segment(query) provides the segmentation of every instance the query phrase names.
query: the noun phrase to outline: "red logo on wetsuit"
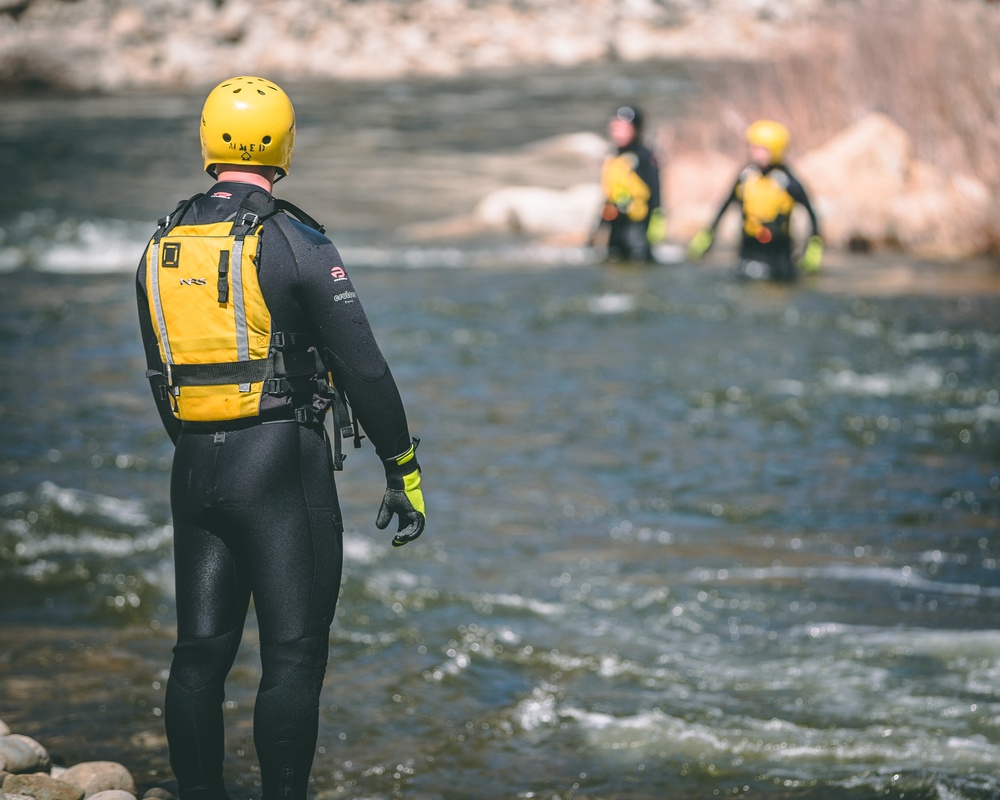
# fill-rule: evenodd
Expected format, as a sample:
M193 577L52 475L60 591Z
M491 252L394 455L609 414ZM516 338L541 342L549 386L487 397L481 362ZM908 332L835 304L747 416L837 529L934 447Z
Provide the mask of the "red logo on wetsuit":
M232 195L230 192L219 191L212 193L211 198L226 199L231 199Z
M336 266L331 269L331 275L335 281L338 281L346 279L346 273L342 267Z

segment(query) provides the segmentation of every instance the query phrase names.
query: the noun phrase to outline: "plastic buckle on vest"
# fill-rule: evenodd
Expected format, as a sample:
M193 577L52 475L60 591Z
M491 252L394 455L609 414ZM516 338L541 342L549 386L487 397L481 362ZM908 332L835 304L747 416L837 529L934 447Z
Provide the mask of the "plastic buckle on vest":
M291 394L291 387L286 378L268 378L263 381L262 386L262 393L277 397L283 397Z
M295 419L297 423L305 425L322 425L323 421L323 417L317 413L314 409L308 406L303 406L295 409Z
M276 350L282 350L286 345L286 338L284 332L275 332L272 336L272 344Z
M324 399L331 399L337 396L336 391L331 382L324 377L319 377L315 379L315 389L317 394Z

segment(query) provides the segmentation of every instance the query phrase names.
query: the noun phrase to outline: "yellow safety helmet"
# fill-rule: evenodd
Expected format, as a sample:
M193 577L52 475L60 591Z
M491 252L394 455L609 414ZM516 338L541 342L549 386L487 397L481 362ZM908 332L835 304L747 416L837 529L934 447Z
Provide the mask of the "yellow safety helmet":
M205 101L201 121L201 143L204 168L211 176L216 177L215 164L238 164L276 167L279 178L287 174L291 161L294 142L295 124L294 110L290 100L283 90L271 81L258 77L242 76L224 81L212 90Z
M745 137L748 144L765 148L770 154L772 163L779 162L782 158L791 138L788 129L780 123L772 120L758 120L750 125L746 131Z

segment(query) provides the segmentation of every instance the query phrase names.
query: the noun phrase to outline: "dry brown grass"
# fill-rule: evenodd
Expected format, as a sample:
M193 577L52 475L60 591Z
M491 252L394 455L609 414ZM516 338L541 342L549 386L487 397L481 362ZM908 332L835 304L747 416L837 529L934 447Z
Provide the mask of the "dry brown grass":
M673 131L671 146L674 150L740 152L743 130L750 121L764 117L782 120L793 132L792 156L808 150L871 112L884 113L896 120L913 138L916 156L947 170L971 174L986 183L995 198L1000 198L1000 3L987 0L860 0L842 8L839 16L802 46L771 62L731 63L712 68L703 78L698 98L691 104L686 120ZM1000 200L988 238L996 252L1000 252Z

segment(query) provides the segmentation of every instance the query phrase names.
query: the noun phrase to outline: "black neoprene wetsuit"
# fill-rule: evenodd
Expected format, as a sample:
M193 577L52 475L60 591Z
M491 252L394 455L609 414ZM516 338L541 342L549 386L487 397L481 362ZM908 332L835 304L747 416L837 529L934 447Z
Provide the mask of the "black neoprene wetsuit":
M741 204L744 220L739 251L740 262L737 266L738 276L746 278L765 278L777 281L789 282L797 278L798 273L792 257L793 242L790 227L792 205L800 205L808 212L811 228L810 236L820 236L818 220L803 186L787 167L779 163L760 169L751 165L740 173L730 194L720 208L711 226L714 231L731 203ZM759 230L751 231L753 210L749 208L744 195L747 183L751 177L769 177L777 182L790 198L792 202L787 209L771 217L760 220Z
M634 159L634 172L649 190L648 209L644 217L638 220L632 220L624 210L615 208L613 203L606 201L602 224L608 225L607 259L613 261L628 261L647 262L653 260L652 250L647 235L651 217L654 211L660 208L661 200L659 165L655 153L639 141L634 141L628 145L619 149L616 157L626 156Z
M304 800L317 740L319 698L327 662L329 630L339 594L343 554L341 514L333 478L329 441L322 425L296 423L288 406L240 423L180 423L162 393L163 376L150 379L159 414L175 448L171 484L176 582L177 638L166 694L165 718L171 763L183 800L224 800L223 686L238 649L251 596L258 621L262 674L254 711L254 734L265 800ZM322 347L324 363L348 399L380 458L386 459L405 451L411 442L401 397L337 250L327 238L282 212L264 221L258 279L275 330L310 333ZM217 222L232 217L249 191L261 191L244 183L219 183L193 204L183 219L186 224ZM148 369L162 370L155 329L146 295L144 257L137 274L138 313Z

